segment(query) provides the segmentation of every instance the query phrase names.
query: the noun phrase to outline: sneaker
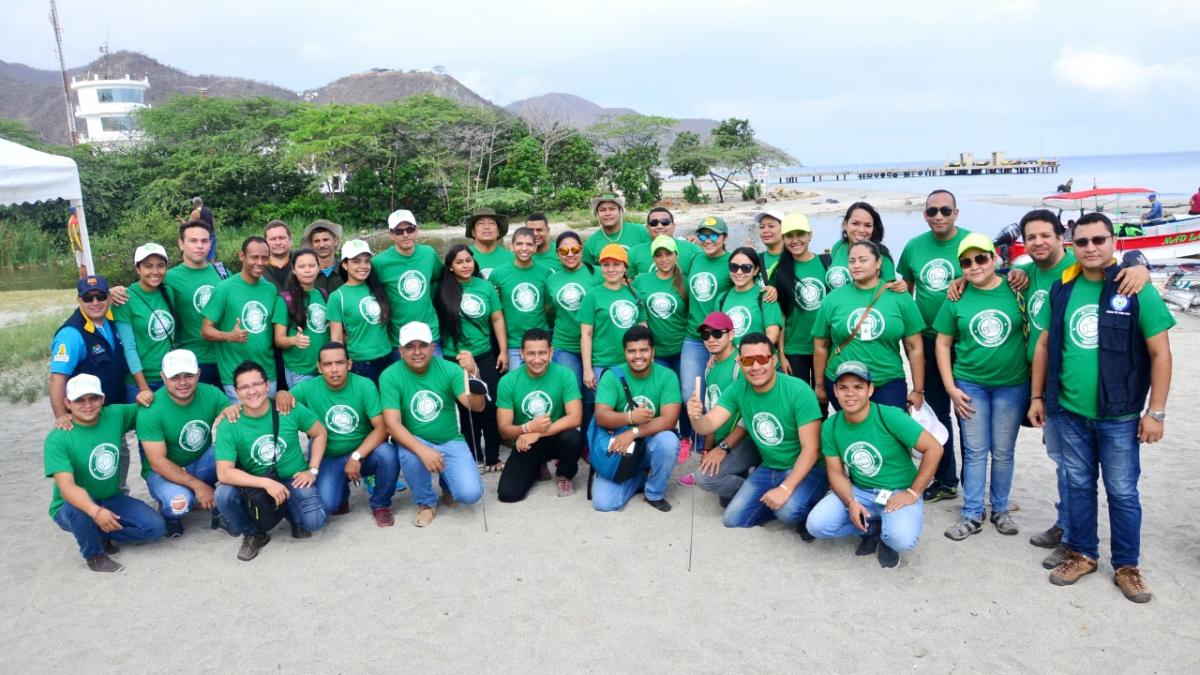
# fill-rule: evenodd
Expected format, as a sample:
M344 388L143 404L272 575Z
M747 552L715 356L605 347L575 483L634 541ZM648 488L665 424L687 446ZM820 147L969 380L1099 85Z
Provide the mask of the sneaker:
M573 488L573 481L569 478L561 476L557 478L557 491L559 497L567 497L572 495L574 491Z
M801 521L797 526L797 531L803 543L810 543L816 540L815 538L807 529L805 521Z
M1119 587L1126 598L1134 603L1145 603L1151 600L1152 594L1137 567L1129 565L1119 567L1115 572L1113 579L1115 585Z
M457 503L455 499L450 491L443 489L441 496L441 500L444 505L449 506L453 506Z
M1030 537L1029 543L1034 546L1044 548L1055 548L1061 545L1064 533L1063 529L1057 526L1053 526L1043 532L1036 534Z
M946 529L944 533L947 538L956 541L962 541L972 535L980 532L982 528L981 522L964 516L959 518L958 521Z
M696 482L694 473L687 473L677 478L677 484L681 486L688 487L694 487Z
M291 536L296 539L307 539L312 537L312 533L295 524L291 524Z
M732 497L719 497L719 503L722 508L727 508L732 501Z
M103 553L110 556L116 555L122 551L111 539L103 540Z
M875 520L868 520L868 531L861 536L861 540L855 552L855 556L867 556L875 553L880 542L880 523Z
M267 533L261 533L259 534L248 534L244 535L242 544L236 557L242 561L249 561L255 558L258 554L261 548L268 544L271 536Z
M383 507L377 507L372 510L375 522L378 527L389 527L394 525L394 518L389 508Z
M87 567L92 571L111 573L120 571L124 567L119 563L112 559L105 553L101 553L86 560Z
M652 500L648 498L644 497L645 502L661 512L669 512L672 508L671 504L665 499Z
M900 559L900 554L885 543L880 542L878 549L878 554L877 558L881 567L887 569L894 568L898 566Z
M948 488L935 485L932 485L924 491L924 501L929 503L953 499L956 498L958 493L957 488Z
M420 506L414 518L414 525L418 527L425 527L432 523L436 515L436 508L431 506Z
M1071 551L1060 565L1055 568L1049 575L1049 579L1052 584L1060 586L1072 585L1085 575L1096 572L1098 566L1097 561L1075 551Z
M691 439L683 439L680 443L680 447L677 459L677 463L682 464L686 462L690 455L691 449Z
M1047 557L1043 559L1042 564L1043 568L1051 570L1059 566L1067 557L1071 552L1069 547L1063 543L1059 543Z
M398 479L396 485L396 493L400 493L406 491L408 488L406 484L402 479Z
M1015 535L1019 533L1019 529L1010 512L1006 511L1002 512L996 512L992 513L990 520L1000 534L1010 536Z
M539 462L539 474L538 481L547 481L551 480L552 476L546 463Z
M165 532L164 536L167 538L177 538L182 536L184 529L184 527L181 519L165 519Z

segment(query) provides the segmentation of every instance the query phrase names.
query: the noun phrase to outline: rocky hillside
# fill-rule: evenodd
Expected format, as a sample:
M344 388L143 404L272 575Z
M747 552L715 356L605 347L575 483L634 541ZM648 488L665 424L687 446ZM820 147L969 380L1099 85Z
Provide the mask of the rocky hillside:
M519 100L508 105L504 108L512 113L539 124L554 122L582 130L589 128L603 117L638 113L634 109L624 108L603 107L575 95L563 93L550 93L545 95ZM685 131L696 133L703 139L707 137L710 131L718 125L718 121L710 119L694 118L679 120L668 136L659 142L664 149L673 141L676 134Z
M314 91L305 93L304 97L317 103L331 103L354 104L372 103L379 104L403 99L413 95L432 94L470 105L489 107L493 104L448 75L425 71L404 71L378 68L338 79Z

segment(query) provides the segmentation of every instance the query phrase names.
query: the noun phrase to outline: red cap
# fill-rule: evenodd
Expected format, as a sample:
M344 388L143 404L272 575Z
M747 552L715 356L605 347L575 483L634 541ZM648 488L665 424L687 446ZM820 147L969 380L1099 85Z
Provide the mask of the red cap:
M732 331L734 328L733 320L725 312L715 311L706 316L701 325L714 329Z

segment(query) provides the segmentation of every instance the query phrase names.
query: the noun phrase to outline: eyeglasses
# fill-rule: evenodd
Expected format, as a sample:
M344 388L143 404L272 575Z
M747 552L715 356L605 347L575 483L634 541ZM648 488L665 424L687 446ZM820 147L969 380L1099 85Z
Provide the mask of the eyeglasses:
M740 272L744 274L750 274L754 269L754 265L748 264L729 263L729 268L730 272Z
M943 206L941 207L928 207L924 212L927 217L933 218L940 212L943 217L948 217L953 214L954 208L947 206Z
M722 339L729 331L725 329L701 329L699 334L703 342L711 339Z
M572 255L576 255L580 254L582 250L582 246L570 246L568 247L564 246L557 249L558 254L563 256Z
M967 257L959 259L960 267L964 270L969 269L973 264L981 266L987 263L991 258L991 253L981 253L971 257Z
M240 392L247 392L258 388L267 386L267 382L265 380L254 383L241 384L236 386L236 390Z
M1098 247L1104 244L1112 235L1096 235L1098 236L1074 238L1073 243L1076 248L1086 248L1089 243L1093 246Z
M765 365L769 363L773 357L773 355L764 355L760 354L758 355L743 356L739 358L740 364L744 367L749 367L757 363L759 365Z
M398 235L408 235L413 234L417 231L417 227L413 226L409 226L405 227L399 227L392 230L392 232Z
M648 225L653 227L662 226L667 226L672 225L673 221L669 219L649 219L647 222Z
M103 302L107 300L109 296L107 292L90 292L81 296L81 300L85 303Z
M721 235L716 233L697 233L697 240L702 243L714 243L718 241Z

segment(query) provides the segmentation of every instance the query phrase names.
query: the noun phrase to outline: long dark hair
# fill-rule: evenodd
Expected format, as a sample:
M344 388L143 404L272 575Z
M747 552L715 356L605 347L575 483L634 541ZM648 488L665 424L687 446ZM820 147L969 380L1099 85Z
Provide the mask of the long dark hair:
M855 247L861 246L867 248L876 261L881 261L885 250L882 246L873 241L868 240L855 243L851 245L848 250L848 254ZM882 266L876 272L877 277L882 278Z
M676 260L672 272L672 285L676 291L678 296L683 300L683 305L686 309L688 302L687 285L684 279L684 276L678 262L678 252L675 250ZM653 262L653 258L656 251L652 251L652 264L655 268L650 272L657 275L657 264ZM660 211L666 211L666 209L656 209Z
M785 250L770 277L770 283L777 289L777 301L784 316L788 318L797 306L795 299L795 292L797 281L795 264L801 260L795 256L785 244Z
M582 249L583 240L578 233L571 230L567 230L559 234L556 240L555 246L557 255L557 248L561 247L563 242L567 239L573 239L579 243ZM585 267L590 274L594 274L595 270L593 265L585 260L584 261L581 256L581 266Z
M762 270L762 261L757 251L753 247L743 246L735 249L730 253L729 260L732 263L733 258L737 255L743 255L747 257L756 268L756 273ZM732 282L732 278L729 280Z
M452 263L459 254L464 251L474 259L469 247L464 244L457 244L450 247L445 257L439 285L438 298L435 309L438 316L440 332L453 338L455 344L462 339L462 319L461 315L462 285L454 274L452 267ZM477 263L475 263L472 276L482 279L483 278Z
M295 265L298 258L305 255L312 255L317 262L318 270L320 266L319 258L313 249L305 247L298 250L291 256L290 266L291 272L286 279L283 290L283 294L290 323L297 327L305 327L309 302L309 296L295 275Z
M380 325L387 327L390 323L391 319L391 308L390 301L385 288L379 279L372 262L371 270L366 280L366 285L375 299L380 308ZM343 282L348 281L348 273L344 265L346 261L344 258L339 264L338 273Z

